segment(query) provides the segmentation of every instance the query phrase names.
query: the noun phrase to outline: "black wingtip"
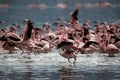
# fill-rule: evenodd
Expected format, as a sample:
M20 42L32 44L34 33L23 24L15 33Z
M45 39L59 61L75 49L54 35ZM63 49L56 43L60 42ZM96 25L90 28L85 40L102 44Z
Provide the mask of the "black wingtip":
M78 16L78 9L77 9L72 13L71 17L75 19L76 20L78 20L77 14Z

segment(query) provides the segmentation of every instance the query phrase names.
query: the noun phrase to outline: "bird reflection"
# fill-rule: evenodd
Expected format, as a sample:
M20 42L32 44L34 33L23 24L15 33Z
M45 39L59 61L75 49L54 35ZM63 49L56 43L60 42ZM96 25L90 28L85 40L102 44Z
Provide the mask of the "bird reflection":
M32 69L30 65L27 65L26 67L26 71L24 75L23 76L23 80L30 80L32 76L33 72L32 73Z
M59 77L60 80L83 80L83 75L81 74L82 73L77 70L69 68L62 67L60 71L59 69L60 76Z

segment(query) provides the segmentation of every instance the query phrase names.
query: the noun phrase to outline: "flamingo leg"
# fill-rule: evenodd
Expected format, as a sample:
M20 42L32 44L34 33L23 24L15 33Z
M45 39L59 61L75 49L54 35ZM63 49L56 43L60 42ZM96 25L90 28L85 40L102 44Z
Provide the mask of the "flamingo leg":
M23 49L21 55L25 52L24 51Z
M116 56L112 53L109 53L108 57L114 57Z
M9 50L9 54L12 54L13 52Z
M75 64L76 62L75 58L73 63Z
M23 50L22 51L21 55L26 52ZM26 53L29 55L30 55L30 52L27 51Z
M30 55L30 53L31 52L27 51L28 55Z
M77 56L76 57L76 53L72 53L72 55L74 59L73 63L75 64Z
M68 57L68 63L70 63L70 59Z
M75 64L76 62L76 57L75 55L73 63Z

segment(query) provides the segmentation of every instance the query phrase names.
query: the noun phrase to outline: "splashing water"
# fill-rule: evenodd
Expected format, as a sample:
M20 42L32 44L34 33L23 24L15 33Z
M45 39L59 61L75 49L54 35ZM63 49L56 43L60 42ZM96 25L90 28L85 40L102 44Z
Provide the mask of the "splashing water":
M20 55L21 51L18 51L14 54L7 54L7 52L5 51L0 54L0 79L3 80L11 80L9 79L16 80L54 80L64 80L68 79L73 80L81 80L79 79L86 80L119 80L120 78L120 68L119 70L120 64L120 56L118 53L117 56L112 58L107 57L107 54L103 54L95 53L87 55L85 54L78 54L77 61L75 65L66 62L68 60L59 55L58 51L57 50L53 50L53 52L51 52L44 54L45 53L37 54L32 54L31 52L31 55L26 54ZM90 78L92 79L89 79Z

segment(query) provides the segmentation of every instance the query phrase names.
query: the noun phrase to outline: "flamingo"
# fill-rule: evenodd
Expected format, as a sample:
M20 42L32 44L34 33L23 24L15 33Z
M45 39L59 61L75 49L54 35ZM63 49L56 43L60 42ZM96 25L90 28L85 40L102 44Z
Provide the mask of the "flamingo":
M82 55L83 54L89 54L95 52L97 52L99 49L99 43L95 41L87 41L86 43L82 43L82 41L78 47Z
M4 36L0 37L0 41L2 41L2 47L4 50L8 50L10 52L8 53L13 53L15 51L20 49L18 48L17 48L15 44L11 43L8 41L8 37L7 37L3 35ZM15 40L16 40L16 38L9 36L9 38L11 38Z
M16 47L16 45L10 42L9 42L8 38L9 39L17 41L21 41L20 40L18 35L14 33L9 31L9 29L7 28L3 28L5 29L1 29L0 34L1 34L0 41L2 41L1 44L3 46L1 46L4 50L8 50L10 52L8 53L13 53L15 51L20 49ZM4 21L2 21L3 27L5 25ZM11 30L12 32L13 28L11 28Z
M116 47L120 49L120 38L119 38L116 36L111 36L110 43L114 44Z
M109 44L107 40L106 39L103 43L102 47L103 51L104 52L109 54L108 57L114 57L114 53L115 54L120 52L119 48L118 48L113 44Z
M26 28L24 31L23 38L21 38L15 33L8 33L1 38L4 39L5 39L7 43L11 44L13 46L18 47L21 51L22 49L22 55L24 51L23 49L26 49L31 52L33 50L32 46L33 48L33 44L31 39L29 38L31 38L31 34L33 27L31 20L27 20L29 21L26 21L25 29ZM8 48L9 49L8 45L6 48ZM10 49L10 50L11 50L12 49ZM28 53L29 53L29 52L28 51Z
M63 41L57 45L57 49L59 49L59 51L60 55L64 57L65 58L67 58L69 63L70 63L70 59L73 58L74 60L73 64L74 63L76 62L77 54L79 49L77 47L73 46L73 43L72 42L64 41Z
M5 28L5 21L0 21L0 25L3 27L1 28Z

